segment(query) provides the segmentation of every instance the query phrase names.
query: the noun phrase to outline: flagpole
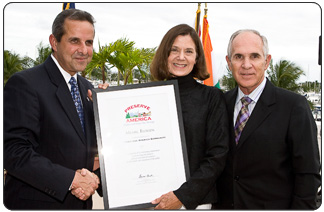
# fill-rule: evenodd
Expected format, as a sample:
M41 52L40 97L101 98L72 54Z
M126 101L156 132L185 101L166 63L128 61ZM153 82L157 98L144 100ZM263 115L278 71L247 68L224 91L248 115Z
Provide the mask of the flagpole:
M205 10L204 8L205 14L203 15L207 16L207 10L208 12L207 3L205 3Z
M195 30L199 35L199 31L200 19L200 15L201 9L200 11L201 3L198 3L198 8L196 14L196 21L195 26Z
M207 19L207 14L208 8L207 7L207 3L205 3L204 14L204 16L203 20L206 19ZM203 26L204 27L202 28L206 27L204 23ZM206 30L205 31L209 29L204 29L203 30L203 31Z

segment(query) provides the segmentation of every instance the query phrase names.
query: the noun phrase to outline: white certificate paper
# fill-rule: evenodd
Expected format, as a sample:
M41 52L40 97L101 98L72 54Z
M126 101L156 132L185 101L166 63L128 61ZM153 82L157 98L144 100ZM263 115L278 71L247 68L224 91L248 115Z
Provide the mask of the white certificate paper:
M103 189L105 209L119 208L122 209L136 209L152 207L151 201L170 191L176 190L185 182L188 175L187 160L182 121L181 111L179 101L177 81L167 81L109 88L105 90L94 89L94 105L101 174Z

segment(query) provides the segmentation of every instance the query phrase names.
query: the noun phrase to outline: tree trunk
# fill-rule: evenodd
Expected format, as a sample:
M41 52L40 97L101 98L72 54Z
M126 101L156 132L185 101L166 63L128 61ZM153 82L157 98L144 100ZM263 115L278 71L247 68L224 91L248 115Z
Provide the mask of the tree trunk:
M117 77L118 75L117 80L117 84L119 87L120 83L120 71L118 69L118 73Z
M104 64L101 69L102 73L102 79L104 85L105 82L105 71Z
M125 75L127 76L124 76L124 85L126 85L128 80L129 75Z
M86 73L85 70L81 72L81 76L85 78L86 77Z

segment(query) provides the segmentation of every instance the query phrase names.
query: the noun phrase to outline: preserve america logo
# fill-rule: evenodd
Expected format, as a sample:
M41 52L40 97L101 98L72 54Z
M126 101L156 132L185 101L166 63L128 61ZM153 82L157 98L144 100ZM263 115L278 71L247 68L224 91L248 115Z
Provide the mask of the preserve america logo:
M125 109L126 117L126 123L139 122L150 121L151 119L151 114L150 107L146 105L142 104L135 104L130 106Z

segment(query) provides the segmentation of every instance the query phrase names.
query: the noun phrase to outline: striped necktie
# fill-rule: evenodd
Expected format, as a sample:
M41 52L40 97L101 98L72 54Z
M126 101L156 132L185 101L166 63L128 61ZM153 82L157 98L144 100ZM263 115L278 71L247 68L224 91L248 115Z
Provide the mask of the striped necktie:
M246 124L250 115L249 113L248 106L252 101L249 97L244 97L241 99L242 105L241 110L240 110L238 115L236 121L234 129L235 135L235 141L237 145L238 143L238 142L244 127L245 127Z
M69 82L71 86L71 94L77 111L83 131L84 133L85 131L84 116L83 107L82 109L81 99L77 83L75 78L73 77L72 76Z

